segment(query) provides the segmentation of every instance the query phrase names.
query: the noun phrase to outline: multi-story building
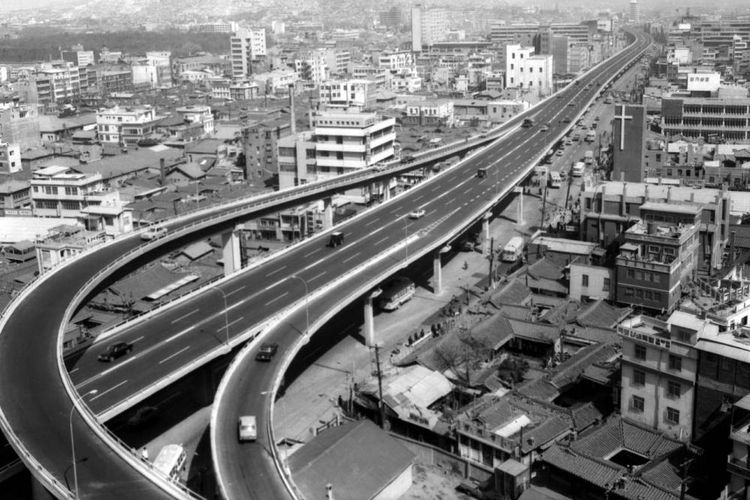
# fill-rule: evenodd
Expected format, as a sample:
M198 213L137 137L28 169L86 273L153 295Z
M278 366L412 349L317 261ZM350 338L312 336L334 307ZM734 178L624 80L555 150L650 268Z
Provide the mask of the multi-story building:
M294 59L294 66L299 80L311 83L317 86L322 82L328 79L329 75L329 71L325 51L315 50L305 54L298 59Z
M408 51L386 51L380 53L377 61L378 67L383 68L393 73L400 73L404 71L409 71L414 69L414 62L412 53Z
M633 23L640 23L640 8L637 0L630 0L629 7L629 20Z
M235 33L238 29L238 24L235 22L222 22L213 22L197 24L191 27L191 31L194 31L202 33Z
M0 183L0 215L4 216L15 215L26 215L31 216L31 210L28 208L31 202L30 193L30 181L10 180Z
M254 73L253 64L258 62L267 55L266 48L266 37L265 28L253 30L240 30L233 34L230 40L230 54L232 65L232 74L234 78L247 78Z
M620 248L620 252L616 259L616 273L617 279L616 300L621 303L670 314L678 305L683 291L693 280L698 265L700 241L699 232L701 207L697 204L679 204L647 202L640 206L640 220L624 232L624 241Z
M209 79L212 97L216 99L224 99L237 101L250 100L255 99L259 93L259 88L257 83L244 82L236 83L226 79Z
M156 115L154 108L148 105L140 108L122 108L118 106L97 112L97 132L100 141L128 145L134 145L153 132L159 119Z
M722 265L721 257L729 232L731 192L720 189L696 189L688 187L619 182L612 181L583 189L580 196L581 216L581 240L598 243L606 247L619 238L632 222L640 217L640 207L645 203L685 204L690 205L696 204L700 206L700 225L699 229L700 245L698 268L704 272Z
M95 64L94 51L74 50L69 51L62 51L62 59L71 63L75 66L79 67L83 67Z
M133 74L131 68L113 67L96 67L96 83L100 93L104 96L119 92L132 92L134 87L133 80Z
M242 143L245 156L245 164L244 177L250 184L258 186L262 185L276 174L278 164L279 140L292 134L289 120L280 120L266 121L251 125L242 130Z
M190 105L183 107L179 107L175 109L176 113L187 123L200 123L203 127L203 136L210 136L214 134L214 118L211 111L211 107L206 105Z
M516 44L532 46L540 31L549 29L553 36L563 36L568 37L571 42L581 42L588 43L592 41L592 30L587 24L559 23L553 23L548 25L530 24L513 24L509 25L501 24L495 24L491 26L490 40L496 44Z
M403 123L424 126L440 126L453 127L455 120L454 109L454 105L453 101L445 100L437 100L435 101L428 101L412 104L406 106L406 115L403 119Z
M330 48L325 51L326 64L331 75L341 76L347 73L351 60L351 53L349 50L336 48Z
M50 166L36 170L31 180L31 197L33 214L37 217L55 217L76 218L81 215L81 210L88 206L101 204L102 196L106 196L105 186L101 174L85 174L76 172L68 167Z
M80 97L81 89L79 68L68 63L51 65L49 64L42 65L35 73L34 78L39 104L45 104L57 103L74 100Z
M230 60L222 57L206 55L172 59L172 72L173 78L178 79L183 72L190 71L202 70L209 69L214 75L222 76L231 74L232 65Z
M625 417L663 432L670 437L689 442L692 436L698 361L697 341L705 333L718 331L718 327L705 320L701 320L690 314L680 311L674 311L665 322L642 314L627 319L618 325L617 330L622 342L621 387L620 413Z
M171 88L172 84L172 76L171 51L148 51L146 54L146 62L150 65L156 68L157 86L160 88Z
M17 144L23 150L38 147L41 143L40 128L38 111L36 105L25 104L21 104L18 99L13 99L0 102L0 141L11 144Z
M541 96L551 93L553 72L552 55L534 55L534 48L517 45L507 45L505 49L506 57L506 84L508 88L518 88L538 92Z
M252 81L258 86L260 93L265 94L288 94L290 86L294 86L298 79L297 73L293 70L288 68L274 70L269 72L253 75Z
M734 403L731 415L731 422L729 438L731 442L731 452L728 457L727 468L729 475L729 481L722 493L722 498L744 500L750 499L750 392Z
M705 140L713 142L720 138L728 142L743 143L750 143L750 99L745 91L745 97L721 97L723 92L719 91L719 97L699 97L663 98L662 103L662 109L664 128L664 133L668 136L680 135L695 138L701 137Z
M21 153L19 145L15 143L8 143L0 142L0 173L5 174L13 174L22 171L23 167L21 161Z
M359 80L351 79L349 80L329 80L320 84L319 91L319 96L320 104L329 107L357 107L364 108L368 107L374 103L376 85L374 81L368 80Z
M421 52L423 46L429 46L437 42L446 40L450 25L447 11L442 9L425 9L418 5L412 8L412 51Z
M369 167L394 158L395 118L382 118L374 113L323 111L314 117L314 130L312 134L302 134L279 139L279 183L281 188L329 178L349 172Z

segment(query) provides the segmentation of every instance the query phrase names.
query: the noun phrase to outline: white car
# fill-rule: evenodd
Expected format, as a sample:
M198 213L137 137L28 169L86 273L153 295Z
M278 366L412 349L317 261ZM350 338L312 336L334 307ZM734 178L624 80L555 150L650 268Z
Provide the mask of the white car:
M238 438L240 442L249 441L257 441L257 433L256 416L240 416L238 422Z
M425 210L421 209L417 209L409 213L409 218L414 219L418 219L424 216L425 214Z
M163 236L167 233L167 229L163 227L153 227L148 229L148 230L141 234L141 239L148 241L152 240L157 239Z

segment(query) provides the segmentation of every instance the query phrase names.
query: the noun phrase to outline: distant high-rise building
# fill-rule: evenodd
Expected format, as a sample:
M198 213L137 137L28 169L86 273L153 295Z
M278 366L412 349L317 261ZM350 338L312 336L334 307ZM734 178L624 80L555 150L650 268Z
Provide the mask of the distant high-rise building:
M240 30L233 34L230 40L231 48L232 73L234 78L245 78L253 73L252 64L259 61L262 57L266 56L266 35L264 27L256 30Z
M412 29L412 50L418 52L422 51L422 46L428 46L446 39L450 27L447 12L442 9L422 9L421 5L417 5L412 8L412 17L411 21Z
M403 23L403 16L402 9L397 6L393 6L388 10L380 13L380 23L390 28L395 30L399 30Z
M641 22L640 21L640 11L639 6L637 0L631 0L630 3L630 20L635 23Z
M416 52L421 52L422 48L422 19L421 6L416 4L411 10L411 23L412 45L412 50Z

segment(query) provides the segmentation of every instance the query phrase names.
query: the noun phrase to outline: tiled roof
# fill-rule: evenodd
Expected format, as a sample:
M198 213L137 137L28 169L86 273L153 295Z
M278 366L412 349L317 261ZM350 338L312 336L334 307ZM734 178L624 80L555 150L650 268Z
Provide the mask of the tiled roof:
M571 410L571 414L573 418L575 429L579 431L586 429L596 422L598 420L602 420L603 414L590 402Z
M564 323L569 323L574 321L581 306L575 301L571 299L565 301L549 310L540 319L547 323L557 325Z
M602 300L598 300L583 308L581 310L576 318L577 323L584 327L589 326L604 328L613 328L632 311L630 308L618 308L609 304Z
M470 331L470 336L485 347L494 350L498 349L512 338L513 332L508 320L500 313L497 313L492 316L475 325Z
M528 431L524 431L524 440L521 444L522 450L525 453L549 443L567 433L571 430L571 426L570 422L558 416L554 416L546 420L538 426Z
M518 388L519 392L529 397L544 401L551 401L557 397L560 394L558 388L547 379L545 378L538 378L527 383Z
M572 443L571 447L577 451L593 457L602 458L621 448L643 455L651 460L655 460L671 453L684 446L682 442L664 437L659 433L625 419L619 417L609 419L605 425Z
M555 444L543 453L542 460L547 463L559 469L603 488L612 484L621 476L623 469L615 464L593 459L579 453L569 447L565 447Z
M595 363L601 362L609 359L616 355L617 351L614 345L608 344L597 344L582 348L556 368L551 380L556 386L561 388L573 382L578 379L585 369Z
M545 258L543 258L528 266L527 272L530 276L536 279L547 279L555 281L561 279L564 273L562 267Z
M521 320L529 321L533 319L532 310L527 306L523 305L519 305L505 304L500 309L501 314L507 318Z
M492 303L498 306L505 304L517 305L522 304L526 304L531 296L531 291L525 285L521 279L516 278L511 281L496 293L492 295L491 299Z
M559 338L559 327L555 325L546 325L538 323L515 320L510 319L509 322L515 336L530 340L547 343L555 343Z

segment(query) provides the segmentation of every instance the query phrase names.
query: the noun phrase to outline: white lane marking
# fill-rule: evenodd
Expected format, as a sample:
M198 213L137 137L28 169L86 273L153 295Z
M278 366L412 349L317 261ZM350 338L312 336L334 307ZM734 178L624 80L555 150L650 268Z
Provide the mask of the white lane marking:
M246 288L246 285L243 285L231 291L225 294L228 297Z
M373 220L364 224L365 226L369 226L376 223L380 221L380 220L381 219L377 218Z
M385 241L389 239L387 236L380 239L374 243L374 246L376 246Z
M326 274L326 271L323 271L310 278L308 278L307 282L313 281L321 277Z
M198 308L195 309L171 321L171 324L174 324L186 318L187 318L196 313L200 311L199 310Z
M288 267L285 265L277 269L266 274L265 277L269 277L282 271Z
M124 380L118 384L104 391L97 394L88 401L94 401L99 398L109 393L110 392L115 390L125 384L129 380Z
M422 199L423 197L424 199L424 195L421 195L417 197L412 200L416 202Z
M134 344L143 339L144 339L145 336L141 336L137 338L132 341L131 343Z
M288 295L289 292L284 292L284 293L269 301L264 304L266 306L268 306L273 303L283 298Z
M360 252L357 252L348 258L343 260L342 263L346 263L352 260L360 255Z
M158 364L162 364L167 361L168 361L173 358L186 351L191 347L189 345L174 353L158 362Z
M304 257L308 257L320 251L321 250L319 247L305 254L304 253Z
M72 374L74 373L80 369L80 367L77 367L72 370L68 372L70 373L68 374Z
M228 328L232 326L238 322L244 319L242 316L230 322L216 330L217 333L226 333Z

